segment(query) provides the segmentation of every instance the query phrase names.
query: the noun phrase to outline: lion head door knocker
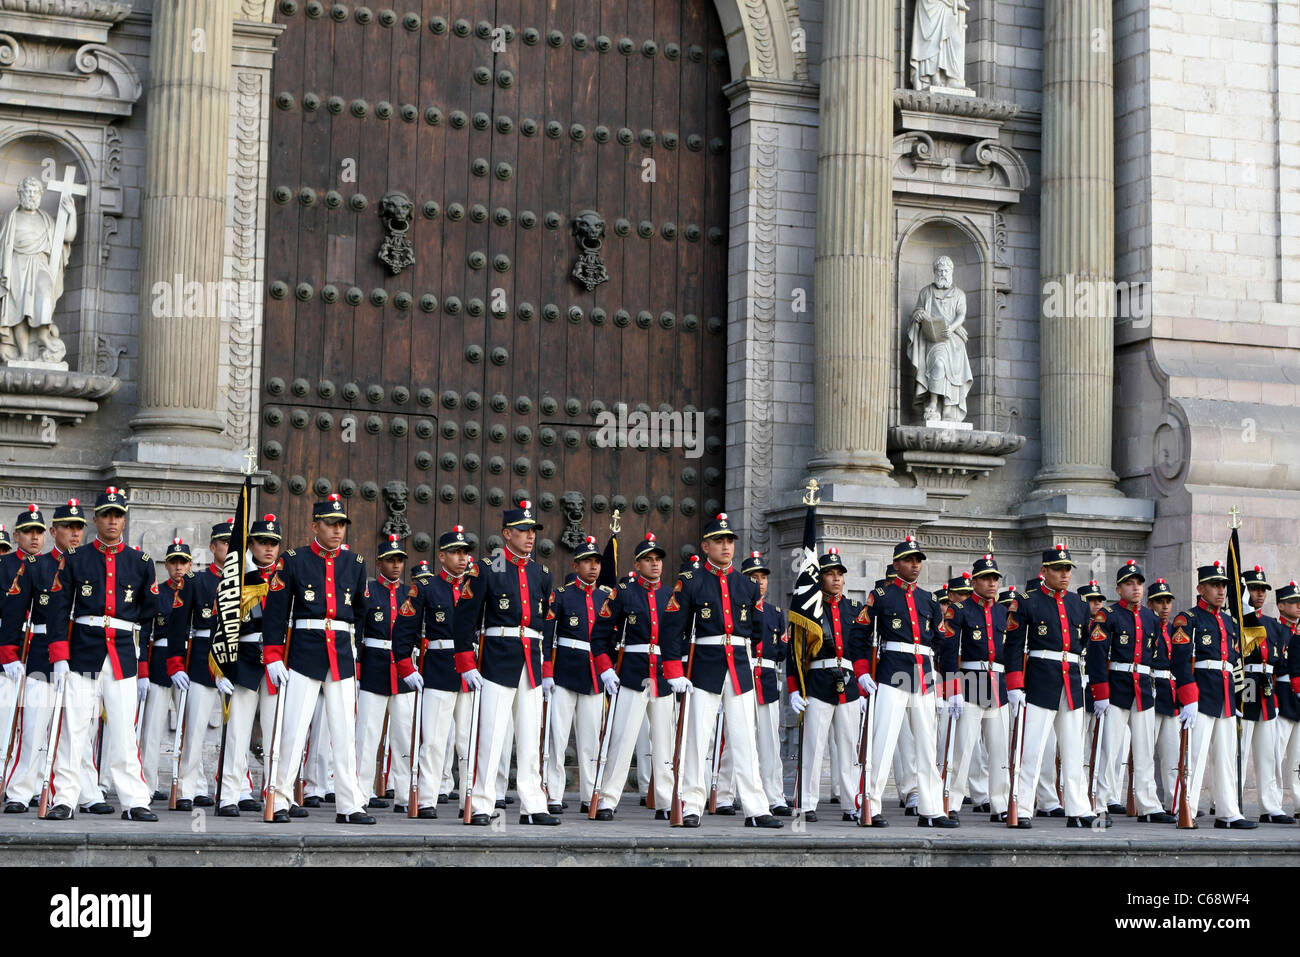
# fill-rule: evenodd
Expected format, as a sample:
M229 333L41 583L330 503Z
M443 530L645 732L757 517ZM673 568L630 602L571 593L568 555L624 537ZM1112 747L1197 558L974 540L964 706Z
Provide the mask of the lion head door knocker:
M387 232L377 257L386 264L394 275L415 263L414 247L407 235L410 228L413 215L413 203L403 192L394 191L383 195L380 204L380 215L385 225Z
M572 228L574 237L579 247L580 254L572 273L572 277L584 286L589 293L600 284L609 281L607 269L600 254L605 236L605 222L595 210L582 210L574 220Z
M586 544L586 534L582 525L585 514L585 500L583 494L577 491L566 491L561 498L561 502L566 522L566 527L561 538L561 544L574 551Z
M385 485L382 493L388 515L382 529L383 536L396 535L401 539L411 536L412 530L407 518L408 490L405 482L394 480Z

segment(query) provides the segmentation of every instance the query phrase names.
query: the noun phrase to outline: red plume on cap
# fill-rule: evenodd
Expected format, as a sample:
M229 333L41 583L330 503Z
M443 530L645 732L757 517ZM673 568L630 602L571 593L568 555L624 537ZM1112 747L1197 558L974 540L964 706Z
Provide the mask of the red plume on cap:
M726 513L719 513L717 516L717 520L727 520L728 517Z
M1130 566L1135 565L1136 563L1134 559L1129 559L1126 564Z
M698 562L699 560L699 556L695 554L693 554L690 559L693 562Z
M834 555L838 555L839 551L837 547L832 546L828 549L828 553Z
M67 503L70 506L79 506L79 500L74 498L70 498Z
M651 541L651 542L655 541L655 533L651 532L647 532L645 536L645 541Z
M272 513L267 513L269 514L264 515L263 521L268 522L273 522L277 520L276 515Z
M6 526L4 524L0 523L0 531L4 531L6 530Z
M969 579L972 577L970 571L963 571L962 575L963 579Z
M1217 568L1221 566L1221 565L1220 561L1216 559L1213 563L1213 566Z
M593 536L586 536L585 541L589 544L595 544L596 540Z
M464 527L460 525L456 525L452 527L452 532L457 533L464 533Z
M1262 572L1262 568L1260 565L1256 565L1255 567L1254 565L1254 571L1257 572ZM34 506L33 509L34 511Z
M388 534L388 541L391 543L395 543L399 541L399 537L396 533Z
M992 555L990 554L986 554L983 556L986 561L991 561L992 559Z
M179 545L183 543L181 538L175 538L171 541L173 545Z
M1089 581L1089 585L1093 585L1094 586L1098 585L1098 584L1097 580L1093 579Z
M914 536L910 535L906 536L906 541L910 543L914 542L915 540Z
M760 551L753 551L750 556L752 558L758 559L762 557Z
M520 500L519 507L526 510L531 508L531 502L527 500Z
M1296 581L1293 580L1288 583L1290 587L1294 588L1298 587Z
M38 511L38 506L35 504L29 504L28 509L29 513L33 513Z
M341 500L341 497L339 493L332 493L328 496L328 500L333 502L337 502Z
M226 523L229 524L233 525L234 521L234 517L233 516L226 519Z
M111 486L105 489L107 494L116 494L118 490L115 486Z

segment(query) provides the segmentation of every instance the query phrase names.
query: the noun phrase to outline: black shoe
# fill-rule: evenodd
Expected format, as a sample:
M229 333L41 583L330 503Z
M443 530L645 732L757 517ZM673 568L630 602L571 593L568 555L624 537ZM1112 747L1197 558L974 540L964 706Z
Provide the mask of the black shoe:
M548 813L552 815L558 815L563 813L564 808L562 804L548 804Z
M922 827L946 829L958 828L959 823L945 816L927 817L918 815L917 826Z
M1127 809L1125 805L1115 804L1107 804L1107 812L1113 816L1125 816L1127 812Z
M458 791L453 789L446 795L449 801L458 802L459 798Z
M532 814L521 814L519 820L519 824L540 825L547 826L558 825L561 823L558 818L547 813L536 813Z
M216 816L225 817L241 817L239 809L236 805L222 805L216 812Z
M393 788L389 788L384 793L383 797L389 800L395 800L395 791Z
M562 800L561 799L560 806L562 810L567 810L569 806L566 801Z
M1296 820L1293 816L1286 814L1260 814L1259 823L1279 824L1286 825L1296 825Z
M991 813L991 804L987 802L984 802L972 807L973 813Z
M654 813L654 819L657 821L665 821L670 820L670 815L668 811L663 809L656 809Z
M772 814L779 817L788 817L792 816L792 809L787 805L782 804L774 806L770 809Z
M237 806L240 811L259 812L263 810L263 805L261 801L250 798L240 799Z
M699 815L693 814L686 814L682 820L682 826L689 828L698 828L700 825L700 819Z
M392 809L394 813L402 814L406 814L408 810L408 805L404 804L394 803Z
M1050 810L1037 809L1034 814L1035 817L1052 818L1067 817L1063 807L1058 807Z
M178 812L189 812L193 810L193 801L190 799L178 798L175 807L169 809Z
M388 808L390 805L388 801L384 799L376 797L372 797L366 805L371 808Z
M290 819L290 811L285 809L281 809L274 812L271 821L273 823L289 823Z
M39 805L39 796L35 795L28 801L28 808L37 808ZM165 800L169 797L164 793L161 799Z
M1176 824L1178 819L1173 815L1166 812L1158 812L1154 813L1137 815L1137 822L1142 823Z
M306 808L320 808L323 804L323 799L319 796L313 796L315 795L305 797L303 804Z
M193 805L196 807L211 807L215 806L215 802L213 798L207 795L199 794L193 800Z
M437 798L437 804L444 804L448 803L449 798L448 794L444 793L440 793Z
M779 829L783 827L783 823L777 820L771 814L765 814L746 818L745 827L763 828L772 829Z
M301 805L291 805L288 811L289 817L297 819L303 818L307 818L309 815L307 808Z
M842 812L842 821L847 822L855 822L859 819L857 813Z
M165 801L169 800L169 794L161 790L155 790L151 798L151 801Z
M996 823L1005 824L1007 820L1007 812L996 812L994 813L990 813L990 823Z
M72 810L68 805L56 804L47 808L45 820L69 820L72 816Z
M1231 821L1226 821L1222 819L1215 819L1215 829L1255 829L1259 826L1257 822L1248 820L1244 818L1239 818Z
M1032 829L1033 825L1031 818L1026 817L1020 817L1016 826L1019 829Z
M20 802L10 801L4 805L3 813L7 814L22 813L26 813L28 807Z
M969 805L973 805L973 802L970 796L964 796L962 803L963 806Z
M959 812L956 810L951 810L948 815L948 819L956 826L960 826Z
M871 827L888 827L888 820L882 815L874 815L871 820Z
M647 798L642 796L639 800L639 806L645 807L647 804Z
M105 815L114 813L115 809L112 805L107 804L106 802L100 801L80 808L80 812L98 815Z
M346 815L342 814L336 814L335 824L341 824L372 825L376 823L375 818L367 814L363 811L357 811Z
M1109 813L1101 815L1094 815L1072 816L1067 816L1067 828L1110 828L1114 823Z
M495 809L504 809L507 805L506 799L497 799L494 804Z
M437 812L435 807L431 806L427 806L423 807L420 807L417 812L417 819L421 819L428 820L437 818Z
M1209 815L1213 817L1216 813L1216 807L1212 804L1209 809ZM1200 816L1199 814L1196 816Z
M737 813L736 809L734 805L720 805L715 808L715 814L725 816L735 816Z
M122 819L130 821L154 822L158 821L158 816L148 808L141 807L137 807L122 811Z
M507 795L504 799L506 805L512 805L515 803L515 799L513 796Z
M491 820L490 815L483 813L477 813L472 815L469 824L475 826L488 826Z
M612 821L614 818L614 810L610 808L598 808L595 815L594 820L601 821Z
M840 803L839 797L835 795L832 795L827 803L839 805Z
M336 798L334 792L327 792L324 796L323 800L326 803L332 804L336 803Z
M905 816L918 816L918 810L916 806L905 807Z
M815 810L810 810L803 813L803 818L806 823L816 823L818 819Z
M580 802L580 814L588 814L590 809L588 802Z

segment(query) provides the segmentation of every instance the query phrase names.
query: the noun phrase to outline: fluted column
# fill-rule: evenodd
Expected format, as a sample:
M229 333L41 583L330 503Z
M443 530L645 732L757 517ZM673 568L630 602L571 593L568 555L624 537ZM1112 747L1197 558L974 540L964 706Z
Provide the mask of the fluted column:
M164 432L170 445L193 441L208 445L221 444L217 381L223 296L219 295L224 247L229 94L234 7L231 0L168 0L153 5L145 176L143 187L140 274L140 360L137 414L131 423L135 435Z
M864 485L895 485L886 453L887 416L890 364L888 354L893 222L892 179L893 102L893 5L879 0L826 0L821 79L815 277L814 457L809 466L820 478Z
M1118 495L1112 464L1112 400L1114 349L1114 189L1113 38L1110 0L1047 0L1045 7L1042 128L1041 243L1042 314L1040 327L1042 467L1036 479L1035 497L1067 494Z

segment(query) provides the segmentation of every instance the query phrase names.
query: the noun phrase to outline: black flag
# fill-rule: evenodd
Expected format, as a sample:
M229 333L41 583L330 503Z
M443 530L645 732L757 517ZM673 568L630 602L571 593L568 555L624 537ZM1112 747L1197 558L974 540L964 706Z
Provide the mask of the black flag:
M243 601L243 567L247 545L248 515L251 492L251 477L246 475L239 494L229 545L217 591L218 622L212 636L209 664L214 678L226 677L233 681L239 643L240 624L244 614Z
M821 616L822 612L822 595L816 551L816 527L815 504L807 507L799 569L790 604L789 621L793 642L794 658L800 693L804 693L804 671L822 644Z

